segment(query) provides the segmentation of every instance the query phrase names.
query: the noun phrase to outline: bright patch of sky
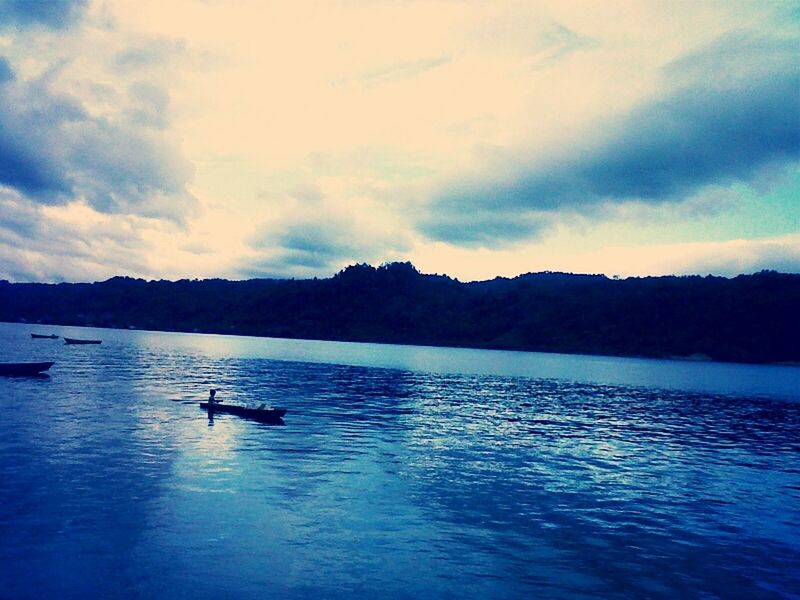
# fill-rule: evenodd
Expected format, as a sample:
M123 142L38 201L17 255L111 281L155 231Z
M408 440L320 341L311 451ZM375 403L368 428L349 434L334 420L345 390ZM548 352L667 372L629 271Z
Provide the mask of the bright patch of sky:
M0 0L0 277L18 281L97 280L121 274L149 278L328 276L351 263L411 260L422 270L470 280L542 270L638 275L674 273L733 274L765 269L800 272L800 21L795 1L608 2L265 2L258 0L67 0L42 3Z

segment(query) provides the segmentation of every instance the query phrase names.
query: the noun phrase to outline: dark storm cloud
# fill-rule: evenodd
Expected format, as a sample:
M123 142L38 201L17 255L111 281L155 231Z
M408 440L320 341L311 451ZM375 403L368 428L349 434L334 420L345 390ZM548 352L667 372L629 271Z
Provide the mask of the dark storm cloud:
M37 24L56 29L65 27L75 21L82 12L87 4L87 0L0 0L0 26L9 25L27 26Z
M13 71L5 58L0 57L0 85L13 80L15 77Z
M558 212L596 210L597 205L635 200L654 203L682 201L707 186L751 180L766 167L790 164L800 159L800 74L795 47L788 41L761 41L741 36L730 36L701 52L680 60L665 70L671 91L660 98L642 104L606 128L601 135L589 138L558 156L519 168L507 180L453 184L436 197L420 227L428 237L469 245L490 245L506 241L534 236L542 222L535 218L532 227L527 227L526 215Z
M486 210L475 208L471 210L458 212L446 212L440 215L430 214L425 223L425 233L433 239L444 240L456 245L489 247L495 245L498 240L511 240L522 239L536 235L547 227L551 219L547 215L515 212L514 210Z
M61 123L69 123L84 116L82 109L77 103L66 97L46 93L43 82L26 85L19 83L9 63L4 59L0 59L0 71L2 75L0 87L0 183L14 188L24 193L52 198L69 192L69 185L57 166L58 160L57 152L41 133Z
M250 247L259 252L261 257L246 268L244 274L248 276L297 276L326 275L336 271L344 265L358 262L379 260L386 254L406 251L409 247L408 239L403 235L381 235L375 232L370 232L361 227L348 215L321 209L280 219L261 227L248 241Z
M272 224L260 230L250 241L251 247L258 250L267 250L272 249L274 253L270 262L273 269L283 265L290 267L305 267L313 269L332 268L342 260L354 260L365 248L351 221L338 217L331 217L321 222L311 218L296 218Z
M112 119L90 115L76 98L54 91L47 75L32 82L6 78L0 87L0 182L39 203L57 205L81 199L100 212L136 214L179 221L194 209L195 201L185 188L191 174L191 168L162 130L166 125L163 115L168 104L168 97L161 90L143 84L132 88L133 110L127 114L127 119Z

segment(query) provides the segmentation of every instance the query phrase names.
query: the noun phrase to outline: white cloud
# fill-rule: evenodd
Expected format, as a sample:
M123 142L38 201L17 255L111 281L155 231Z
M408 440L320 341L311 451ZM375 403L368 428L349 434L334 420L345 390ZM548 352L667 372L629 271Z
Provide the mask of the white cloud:
M0 49L16 79L9 80L4 122L17 127L13 140L0 149L31 168L26 189L21 183L24 171L5 181L29 201L57 204L67 211L91 210L105 227L131 227L126 261L119 241L97 234L93 252L104 265L90 265L83 255L48 262L28 211L47 212L26 203L0 234L16 273L36 278L93 277L102 271L157 277L330 274L345 262L413 259L419 266L464 277L570 266L611 269L619 255L597 253L610 242L633 249L637 222L632 216L620 238L589 246L583 231L609 216L599 206L577 218L561 210L501 214L482 206L431 215L471 225L473 236L486 245L517 230L517 246L501 250L470 249L424 241L414 226L443 188L455 182L503 179L558 153L566 157L576 148L590 149L598 127L643 104L659 108L693 67L688 57L715 40L740 30L758 31L762 37L797 39L797 31L781 15L790 5L779 3L579 3L548 2L458 3L448 2L356 3L160 0L127 1L95 0L61 20L68 26L18 25L2 33ZM757 70L747 57L762 56L742 45L718 52L719 72L735 84L734 64ZM697 216L674 212L670 228ZM554 245L545 231L554 224L562 239ZM262 235L257 249L249 243L256 229ZM708 216L726 209L707 205ZM530 235L546 234L535 244ZM17 234L23 247L10 243Z

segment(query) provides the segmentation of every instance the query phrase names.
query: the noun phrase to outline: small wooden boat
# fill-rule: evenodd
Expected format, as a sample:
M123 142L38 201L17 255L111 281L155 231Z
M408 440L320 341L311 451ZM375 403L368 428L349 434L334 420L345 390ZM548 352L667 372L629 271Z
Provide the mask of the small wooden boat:
M199 405L201 409L208 410L212 413L222 413L231 414L264 422L275 423L282 423L282 418L288 410L280 408L253 408L237 405L230 405L222 403L215 403L210 408L208 402L201 402Z
M8 376L31 375L36 375L48 370L55 362L29 362L27 363L0 363L0 375Z
M103 342L100 340L91 340L79 339L69 338L65 337L64 339L66 344L82 345L95 344L100 344Z
M59 337L60 336L54 334L44 335L46 334L41 334L31 333L31 338L36 339L58 339Z

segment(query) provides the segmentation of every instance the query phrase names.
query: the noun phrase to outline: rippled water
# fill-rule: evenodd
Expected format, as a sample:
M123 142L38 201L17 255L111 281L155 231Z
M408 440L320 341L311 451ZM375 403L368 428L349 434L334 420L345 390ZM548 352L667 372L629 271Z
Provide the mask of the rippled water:
M0 361L56 359L48 378L0 378L0 598L555 598L800 597L800 369L489 352L63 328L0 324ZM287 408L286 426L269 426L223 415L211 422L196 405L213 385L227 401L267 402ZM59 341L29 339L33 330L104 339L103 346L69 347Z

